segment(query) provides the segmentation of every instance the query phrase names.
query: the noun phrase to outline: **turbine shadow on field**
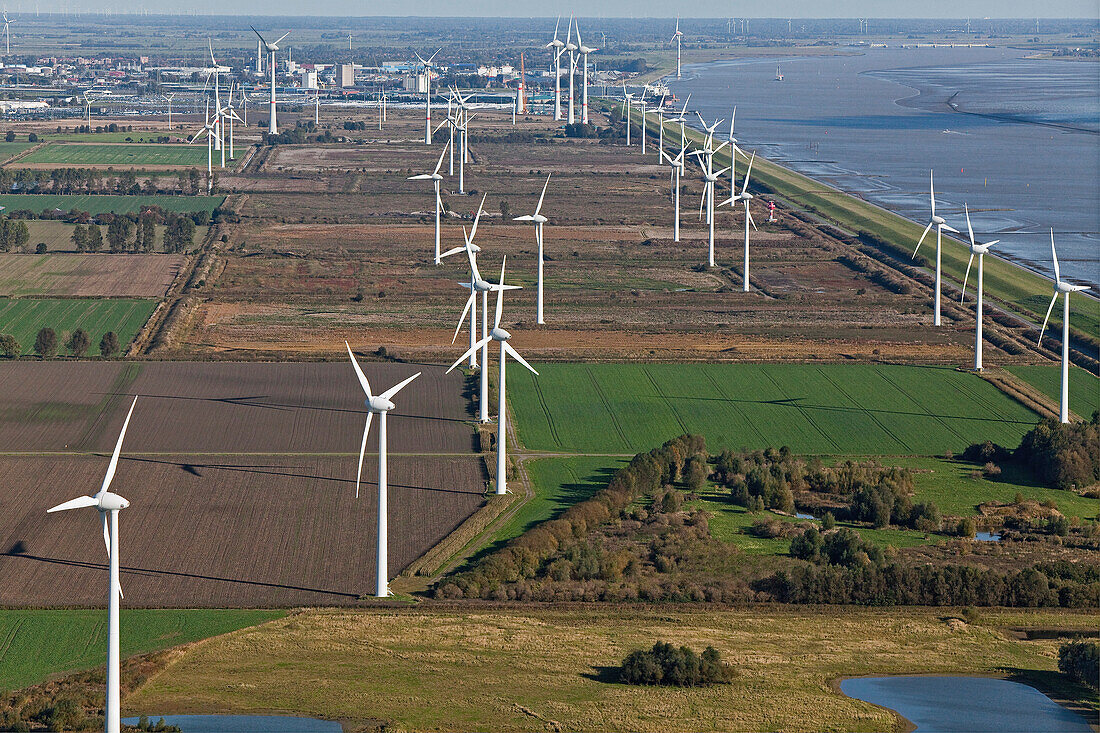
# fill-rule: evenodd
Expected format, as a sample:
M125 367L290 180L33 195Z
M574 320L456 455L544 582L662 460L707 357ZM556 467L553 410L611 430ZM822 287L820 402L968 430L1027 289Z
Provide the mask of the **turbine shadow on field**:
M179 395L141 393L141 397L158 399L212 402L243 407L252 407L280 411L309 410L352 414L365 416L368 411L356 408L332 407L317 405L280 403L263 401L268 395L260 395L248 397L195 397ZM463 423L468 422L468 418L457 418L434 415L422 415L403 413L396 413L393 418L406 419L413 419ZM120 397L133 396L128 393L115 393L97 393L102 395Z
M711 401L727 403L770 405L800 409L852 413L868 413L954 420L964 419L968 421L989 422L1004 424L1033 425L1031 422L997 417L985 417L970 415L951 415L880 408L806 404L801 401L808 398L802 397L767 400L741 399L722 397L709 397L689 395L663 395L664 399L671 401L677 400L692 401Z
M327 476L294 471L305 471L293 465L288 467L264 465L200 463L130 456L121 456L119 460L162 465L175 466L188 473L198 477L204 476L201 469L230 471L261 475L308 479L314 481L324 481L352 485L356 482L350 477ZM462 490L404 484L391 481L387 484L394 488L403 488L418 491L428 491L440 493L471 494L483 494L481 489L466 491ZM377 486L377 482L364 477L360 482L361 487Z
M360 594L301 586L235 578L231 578L187 572L134 567L122 565L119 572L131 575L158 577L162 576L181 577L230 583L308 592L326 595L354 598L358 598ZM107 563L72 560L27 554L14 554L7 551L0 556L16 558L57 565L102 571L107 569Z

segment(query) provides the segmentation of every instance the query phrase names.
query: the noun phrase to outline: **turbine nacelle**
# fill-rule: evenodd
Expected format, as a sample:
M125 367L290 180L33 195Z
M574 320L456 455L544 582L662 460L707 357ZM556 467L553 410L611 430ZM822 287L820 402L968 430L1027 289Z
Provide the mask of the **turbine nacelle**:
M511 338L511 334L506 330L498 326L494 326L490 333L490 337L494 340L500 342L507 341Z
M932 223L938 226L943 226L946 224L946 220L942 217L938 215L933 215L931 218Z
M375 413L387 412L396 408L393 402L381 396L375 396L365 400L364 404L368 407L370 412Z
M1075 285L1065 281L1058 281L1056 284L1056 292L1063 293L1077 292L1091 289L1087 286Z
M100 495L97 506L98 511L116 511L130 507L130 502L123 497L113 492L107 491Z

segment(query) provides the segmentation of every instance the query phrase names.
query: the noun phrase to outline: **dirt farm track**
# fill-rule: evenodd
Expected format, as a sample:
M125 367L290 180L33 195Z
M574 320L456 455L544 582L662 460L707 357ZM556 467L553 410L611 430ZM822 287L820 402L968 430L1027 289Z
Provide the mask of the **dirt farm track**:
M0 382L10 386L0 398L0 606L100 605L105 557L96 513L72 511L45 518L45 508L98 488L131 395L139 395L113 488L132 502L120 516L122 580L128 606L270 606L354 603L374 587L377 472L372 435L358 501L355 496L356 457L366 414L360 389L347 363L308 364L19 362L0 365ZM394 575L450 532L484 502L484 468L474 453L461 377L430 366L364 363L364 370L378 392L417 370L424 374L402 393L389 424L390 575Z

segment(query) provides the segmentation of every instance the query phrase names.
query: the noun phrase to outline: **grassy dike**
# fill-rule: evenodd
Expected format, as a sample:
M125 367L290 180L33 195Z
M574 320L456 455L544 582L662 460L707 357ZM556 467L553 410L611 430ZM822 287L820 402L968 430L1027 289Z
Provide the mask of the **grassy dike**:
M904 261L910 258L924 227L885 209L783 167L757 155L753 170L753 181L773 191L776 195L808 210L833 224L856 233L867 232L881 239L890 248L890 253ZM1052 284L1050 280L1003 259L992 257L985 261L984 292L986 297L1038 324L1042 322L1052 294ZM1078 293L1071 300L1071 334L1095 347L1100 341L1100 301ZM960 241L944 236L942 251L942 269L944 278L961 288L969 257L969 248ZM690 148L700 148L706 135L689 127L686 131ZM1048 331L1061 330L1061 303L1051 314ZM731 165L728 148L715 155L715 169ZM646 113L646 125L656 135L659 121L652 113ZM609 112L615 105L608 100L601 100L602 111ZM924 252L917 261L929 266L935 259L924 259ZM666 135L680 127L666 124ZM738 159L738 168L743 172L747 162ZM934 253L935 242L932 238L929 253Z

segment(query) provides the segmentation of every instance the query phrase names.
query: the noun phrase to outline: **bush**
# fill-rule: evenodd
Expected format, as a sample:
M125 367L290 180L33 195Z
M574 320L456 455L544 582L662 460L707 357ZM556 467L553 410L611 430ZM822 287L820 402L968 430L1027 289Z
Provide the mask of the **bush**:
M1096 690L1100 684L1100 642L1090 641L1075 641L1062 644L1059 649L1058 667L1060 671L1081 683Z
M21 350L21 346L11 334L0 334L0 353L9 358L13 358L19 355Z
M714 647L708 647L700 656L686 646L677 648L666 642L657 642L650 651L636 650L627 655L622 664L620 672L620 681L626 684L643 685L663 685L683 687L728 683L732 677L732 670L721 661L720 653Z

